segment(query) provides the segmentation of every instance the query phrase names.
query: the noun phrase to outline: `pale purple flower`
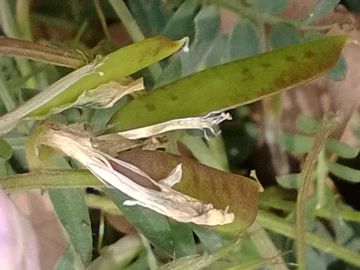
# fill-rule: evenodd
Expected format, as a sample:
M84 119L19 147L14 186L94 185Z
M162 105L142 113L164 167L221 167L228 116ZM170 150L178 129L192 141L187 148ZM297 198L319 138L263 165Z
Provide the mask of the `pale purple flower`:
M23 214L18 211L4 191L0 187L0 270L36 270L40 269L38 245L36 235L30 222Z

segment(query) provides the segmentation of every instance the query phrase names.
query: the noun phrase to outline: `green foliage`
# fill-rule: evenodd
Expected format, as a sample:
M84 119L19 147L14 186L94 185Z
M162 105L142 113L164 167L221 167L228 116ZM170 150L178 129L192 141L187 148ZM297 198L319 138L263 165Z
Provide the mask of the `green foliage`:
M244 21L235 26L232 32L229 37L229 53L230 59L233 59L249 57L258 54L260 51L260 47L259 38L255 28L253 24L249 21Z
M92 255L92 238L91 225L87 207L81 190L72 188L74 189L62 189L50 190L48 191L52 202L59 219L66 231L68 235L71 245L80 257L83 264L87 265L90 263Z
M328 162L327 165L330 172L335 175L341 178L342 179L355 183L359 183L360 181L360 170L353 169L349 167L336 163L332 162Z
M276 24L271 28L271 32L269 33L269 37L271 45L274 48L278 48L287 46L299 43L303 40L302 39L300 35L297 31L295 27L289 24L285 23L278 23L280 24Z
M315 21L324 15L335 7L340 1L341 0L320 0L313 6L312 10L310 10L308 17L303 20L307 23L311 23Z
M335 65L344 44L348 41L348 37L331 37L272 51L258 56L236 61L208 69L159 88L147 95L141 95L120 109L112 118L108 124L112 126L106 133L112 133L156 124L174 119L198 116L203 116L210 112L234 108L241 105L255 101L265 96L273 94L300 82L304 82L329 69ZM262 74L262 80L257 80L256 74ZM230 87L226 92L222 90L224 86ZM295 64L302 60L301 65Z
M260 12L267 13L275 15L280 13L285 7L288 2L288 0L275 0L271 1L263 0L248 0L246 1Z
M287 0L208 1L186 0L165 1L157 0L132 0L126 1L100 1L108 28L122 40L128 40L127 34L120 34L118 16L132 40L162 35L172 39L190 37L189 52L173 53L183 46L185 40L177 42L165 38L155 37L121 48L103 57L94 73L72 77L74 81L43 102L36 95L26 113L10 122L5 116L0 117L0 126L13 129L11 133L1 128L0 149L0 185L9 192L38 188L48 190L55 209L68 237L69 246L55 269L81 269L90 264L93 247L89 215L84 198L84 189L90 187L109 203L114 202L124 216L153 246L144 248L147 242L137 239L129 246L125 235L114 245L105 244L105 249L91 264L92 269L111 267L130 270L151 268L155 259L163 269L250 269L273 266L277 269L288 269L278 252L272 253L269 247L274 244L283 250L293 250L290 239L294 237L294 193L301 184L301 174L277 176L277 183L282 187L266 188L260 199L260 211L257 221L272 233L271 240L263 236L260 241L244 232L254 221L258 204L258 184L250 179L227 172L231 168L243 170L245 162L256 145L257 128L249 107L235 108L306 81L328 71L327 77L333 80L344 80L348 66L339 53L348 39L344 37L325 38L316 28L316 22L340 1L317 1L309 14L301 20L286 20L279 16L287 4ZM206 166L189 158L174 156L164 152L138 150L121 153L121 157L142 169L156 180L164 178L178 162L183 164L183 178L173 187L178 191L223 209L228 205L235 214L235 222L226 226L207 227L177 222L146 208L122 204L130 197L111 188L107 188L86 170L79 170L75 161L68 170L46 168L48 155L42 159L44 169L23 173L29 168L24 161L24 140L33 132L30 121L17 122L25 116L44 119L52 113L51 121L85 126L88 131L97 134L120 131L185 117L202 116L210 112L232 109L233 121L222 124L223 135L205 141L201 132L171 132L158 140L168 140L167 151L193 156ZM0 44L0 53L9 56L24 56L31 59L75 68L82 65L89 52L110 51L104 47L114 48L114 43L104 40L93 49L94 44L105 37L102 30L93 1L65 1L61 5L56 1L37 0L29 14L26 7L16 12L14 3L0 0L0 23L2 32L8 36L29 40L29 23L37 24L51 36L57 31L64 32L67 45L54 47L16 40ZM350 222L359 222L359 213L337 200L337 195L324 184L326 176L330 173L346 181L359 183L359 171L329 160L327 154L349 159L359 155L359 149L328 138L317 159L315 169L309 168L311 178L316 181L315 193L307 206L305 243L313 247L306 254L307 263L314 267L332 268L340 259L358 266L358 255L352 249L356 245L355 232ZM38 92L57 79L66 78L67 70L51 66L40 66L26 60L0 58L0 111L3 115L28 99L32 92ZM123 99L112 107L104 110L89 108L70 108L82 93L114 80L118 81L125 76L144 77L146 86L153 85L155 89ZM320 123L310 118L302 116L297 119L296 127L302 134L282 134L279 143L282 148L300 157L311 152ZM230 8L242 17L227 34L220 31L222 20L219 7ZM295 256L283 254L285 262L295 262ZM240 232L245 239L233 242L234 235ZM97 207L107 212L107 203ZM315 216L326 220L326 227L319 221ZM272 209L278 210L281 216L272 214ZM327 228L337 235L333 238ZM257 55L271 49L275 51ZM169 55L173 56L157 64Z
M308 136L298 135L293 135L284 133L279 138L279 145L284 149L292 153L301 154L309 153L313 147L314 138ZM349 159L354 158L359 154L360 150L359 148L348 145L336 139L328 138L325 143L325 149L341 158L345 158ZM352 182L359 182L359 171L343 165L334 162L326 161L327 170L335 175L340 177L343 175L342 179ZM297 129L303 133L312 134L316 133L319 128L319 122L308 117L303 116L299 116L296 122ZM287 176L281 176L277 177L278 182L282 187L292 188L296 187L295 181L296 183L295 175L291 175Z

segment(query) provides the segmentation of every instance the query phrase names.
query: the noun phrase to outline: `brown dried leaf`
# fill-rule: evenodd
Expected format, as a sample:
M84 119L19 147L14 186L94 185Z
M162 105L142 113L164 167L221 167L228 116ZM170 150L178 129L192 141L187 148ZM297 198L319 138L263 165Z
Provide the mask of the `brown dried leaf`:
M160 180L167 176L176 165L182 163L183 173L181 181L173 186L175 190L200 200L206 203L212 203L216 209L223 209L229 206L229 211L235 213L235 219L233 223L216 227L220 230L227 232L238 232L248 227L254 220L256 216L258 200L258 184L250 179L243 176L220 171L204 165L190 158L178 156L164 152L158 151L135 150L121 153L118 158L137 166L155 180ZM141 179L137 181L141 182Z

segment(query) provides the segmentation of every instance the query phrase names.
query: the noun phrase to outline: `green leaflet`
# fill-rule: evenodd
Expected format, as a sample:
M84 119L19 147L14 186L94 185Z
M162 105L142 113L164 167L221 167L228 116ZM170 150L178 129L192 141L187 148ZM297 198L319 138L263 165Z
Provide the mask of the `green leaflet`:
M84 199L82 190L73 188L74 189L49 189L48 191L56 213L68 236L71 244L76 252L80 257L83 264L87 265L91 262L92 250L92 238L91 225L87 207Z
M351 40L348 36L333 36L279 49L252 57L217 66L194 74L159 88L152 92L138 97L119 110L112 118L109 123L111 127L105 132L112 133L157 124L174 119L206 115L210 112L230 109L245 104L253 102L264 97L310 80L324 73L335 65L345 44Z
M81 78L59 95L30 114L30 116L37 116L45 114L52 108L62 104L74 102L79 95L86 90L93 89L102 84L112 80L118 80L161 60L172 54L182 47L186 40L174 41L164 37L156 37L154 38L150 38L140 42L135 43L111 53L103 58L96 69L88 75Z
M330 172L336 176L344 180L355 183L359 183L360 181L360 170L354 169L352 168L338 163L327 161L327 165Z
M0 117L0 133L4 133L12 129L18 121L25 117L28 118L43 118L51 114L59 112L58 108L65 104L70 104L76 101L79 96L84 92L88 90L97 88L99 86L112 80L117 81L152 64L157 62L171 55L184 45L188 38L177 41L173 41L165 37L159 36L135 43L120 49L103 57L95 59L92 63L77 70L69 74L53 84L28 101L16 108L11 112Z
M106 194L117 206L130 223L134 225L154 246L160 249L165 251L170 254L173 254L175 249L174 244L174 236L175 232L171 228L169 223L168 218L150 209L139 206L125 206L123 202L131 198L123 193L115 189L107 189Z

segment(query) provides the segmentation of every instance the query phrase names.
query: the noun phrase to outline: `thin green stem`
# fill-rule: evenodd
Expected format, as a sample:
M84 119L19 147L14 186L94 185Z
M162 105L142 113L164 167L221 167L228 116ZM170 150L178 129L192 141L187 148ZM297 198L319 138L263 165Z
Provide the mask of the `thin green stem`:
M0 186L8 192L13 192L23 190L41 189L56 188L82 188L91 187L99 189L105 188L105 186L98 180L92 174L86 170L80 170L54 169L50 169L48 170L40 170L29 173L12 175L0 178Z
M324 252L332 255L342 260L355 266L360 267L360 254L344 247L331 240L320 237L312 233L306 232L304 239L307 244L316 248ZM261 225L265 228L276 233L283 235L290 238L295 239L296 237L296 233L292 225L288 224L286 220L277 216L273 214L268 213L262 210L259 210L258 215L258 220Z
M288 213L292 212L295 208L295 203L287 200L277 199L278 198L271 199L265 198L261 198L260 203L260 208L270 208L283 211ZM339 203L336 210L342 219L355 222L360 222L360 211L357 211L346 205L342 203ZM319 217L329 219L333 217L333 210L328 208L323 208L319 209L315 209L315 215Z
M95 8L99 19L104 32L104 34L107 40L111 41L112 39L109 31L107 26L106 19L105 15L104 14L99 0L94 0Z
M29 4L29 0L17 0L16 5L16 18L19 28L19 33L20 31L22 37L27 40L31 40L33 39L32 30L31 32L30 14L29 9L30 11Z
M127 30L129 34L134 41L140 41L144 39L145 39L145 37L140 29L136 21L127 7L123 0L109 0L109 2L115 11L115 12Z
M105 215L104 211L100 211L100 218L98 232L97 250L99 254L101 254L101 250L102 248L103 242L105 231Z
M285 262L280 254L280 253L272 241L270 237L263 227L261 226L257 220L256 220L248 230L251 236L251 238L258 251L263 259L263 263L266 263L268 259L266 258L273 258L271 259L277 258L278 264L272 268L269 267L269 269L284 270L288 270L288 268L285 263ZM240 268L238 269L255 269L255 266L254 268L250 268L250 265L248 265L248 268ZM261 261L257 262L261 264Z
M319 154L317 167L316 170L317 177L316 178L317 187L316 190L317 194L316 199L317 197L317 203L316 208L319 209L323 208L326 204L326 182L325 184L326 177L328 173L326 162L325 149L321 150Z
M328 114L325 118L321 127L315 138L314 145L312 150L307 157L304 164L304 167L301 174L301 184L298 191L296 209L296 241L295 246L297 261L298 269L301 270L306 269L305 250L305 208L308 194L311 183L312 176L318 157L320 153L323 148L326 139L333 130L338 121L338 117L334 114Z
M113 8L115 12L127 30L129 34L134 41L140 41L145 39L145 37L137 23L135 19L132 15L130 11L127 7L123 0L109 0L109 2ZM161 74L162 70L160 66L161 65L155 64L148 68L153 78L155 79Z

